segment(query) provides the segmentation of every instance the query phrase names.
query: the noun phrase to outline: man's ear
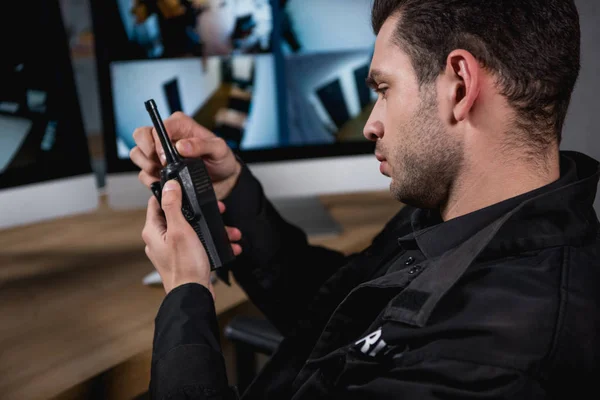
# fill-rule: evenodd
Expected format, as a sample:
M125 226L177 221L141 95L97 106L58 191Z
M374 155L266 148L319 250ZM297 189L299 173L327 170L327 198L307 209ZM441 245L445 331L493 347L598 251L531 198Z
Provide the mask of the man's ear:
M465 50L459 49L451 52L447 58L446 69L445 73L449 81L446 94L451 102L453 115L456 121L462 121L467 117L479 95L481 81L480 77L481 71L481 66L472 54Z

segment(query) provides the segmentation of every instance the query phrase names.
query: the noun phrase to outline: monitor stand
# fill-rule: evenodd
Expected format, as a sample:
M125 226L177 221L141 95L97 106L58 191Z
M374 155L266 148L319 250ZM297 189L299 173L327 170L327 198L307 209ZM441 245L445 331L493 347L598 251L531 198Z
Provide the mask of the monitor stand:
M285 220L299 227L310 237L333 236L341 234L342 229L338 222L334 220L327 209L320 200L318 196L313 197L287 198L270 199L273 205Z

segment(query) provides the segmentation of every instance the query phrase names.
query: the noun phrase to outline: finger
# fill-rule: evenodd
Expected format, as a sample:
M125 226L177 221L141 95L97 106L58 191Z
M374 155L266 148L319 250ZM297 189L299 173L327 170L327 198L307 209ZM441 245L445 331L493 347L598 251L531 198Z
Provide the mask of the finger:
M158 176L160 169L160 163L150 160L142 151L139 146L135 146L130 152L130 158L134 164L135 164L141 169L145 171L149 174L154 176Z
M218 201L218 206L220 214L222 214L226 211L226 207L224 203L220 201Z
M160 207L156 198L153 195L148 202L145 225L142 232L142 237L148 249L146 250L147 254L154 247L155 247L163 241L163 237L167 226Z
M145 171L142 170L138 175L138 179L142 182L143 185L149 188L150 188L151 184L161 179L158 175L151 175Z
M239 229L232 227L226 227L226 231L230 242L236 242L241 240L242 236L241 232Z
M231 245L234 255L235 256L239 256L242 252L242 248L239 244L235 244L235 243Z
M200 125L193 119L181 112L176 112L164 121L164 125L168 135L172 143L176 143L180 140L187 139L195 137L200 138L206 138L215 137L215 135L207 129ZM166 165L166 161L161 143L156 130L153 127L152 134L156 151L160 160L163 165Z
M158 138L158 136L155 129L153 127L152 132L153 136L155 140L154 139L155 145L155 150L160 163L162 166L166 166L167 164L166 156L161 143Z
M137 146L147 158L156 163L160 164L158 156L156 152L154 138L152 134L152 127L140 127L135 130L133 134L133 138Z
M168 118L164 122L165 127L170 136L173 141L177 141L182 139L195 137L206 138L215 137L214 133L196 122L195 120L182 112L175 112Z
M179 140L176 144L178 152L184 157L194 158L201 157L216 160L221 160L225 158L231 150L230 149L227 144L222 138L214 136L215 137L206 138L194 137L192 138Z
M163 188L162 199L161 201L167 224L167 230L173 232L179 232L186 227L190 227L181 210L182 204L182 191L178 181L174 180L167 181Z

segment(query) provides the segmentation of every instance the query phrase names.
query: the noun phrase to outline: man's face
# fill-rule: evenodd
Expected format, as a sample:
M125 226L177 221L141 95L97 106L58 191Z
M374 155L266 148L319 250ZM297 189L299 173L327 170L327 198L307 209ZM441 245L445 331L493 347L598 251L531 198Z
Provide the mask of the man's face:
M380 170L385 175L391 177L390 189L393 196L403 203L423 208L438 208L444 205L447 200L449 191L455 183L463 160L463 148L459 140L452 136L449 121L444 121L440 114L436 83L424 85L420 89L409 56L392 40L398 17L391 17L385 23L377 36L370 74L369 84L379 93L377 102L364 129L364 135L368 139L376 142L376 155L381 163Z

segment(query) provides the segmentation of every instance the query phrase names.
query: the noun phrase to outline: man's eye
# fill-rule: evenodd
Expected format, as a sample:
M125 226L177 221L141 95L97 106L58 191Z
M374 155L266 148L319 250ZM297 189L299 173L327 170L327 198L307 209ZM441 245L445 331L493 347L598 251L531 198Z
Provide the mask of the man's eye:
M379 87L375 90L377 94L381 94L384 98L387 92L388 88L387 86L386 86L381 86L383 87Z

